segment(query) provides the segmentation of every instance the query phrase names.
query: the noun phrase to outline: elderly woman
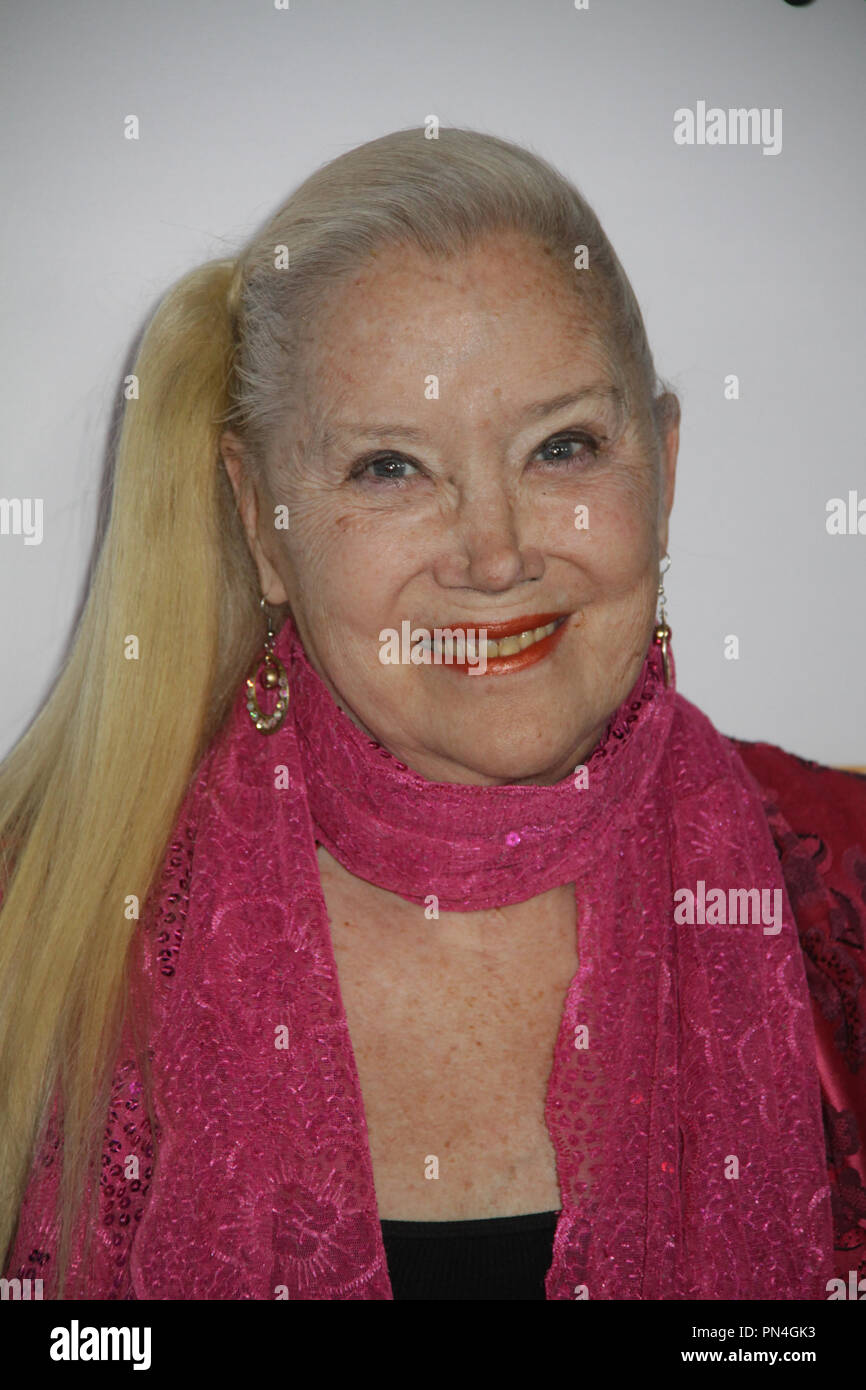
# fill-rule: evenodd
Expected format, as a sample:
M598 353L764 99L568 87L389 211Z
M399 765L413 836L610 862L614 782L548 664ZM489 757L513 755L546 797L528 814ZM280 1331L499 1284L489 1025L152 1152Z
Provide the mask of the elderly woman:
M45 1296L153 1299L827 1299L866 1255L862 953L866 915L866 780L723 737L676 689L663 582L678 440L678 401L658 384L635 295L592 210L571 184L535 155L484 134L447 129L434 141L404 130L347 153L309 177L235 261L211 263L183 278L156 311L129 379L111 517L78 639L54 693L2 771L7 886L2 921L6 1274L44 1281Z

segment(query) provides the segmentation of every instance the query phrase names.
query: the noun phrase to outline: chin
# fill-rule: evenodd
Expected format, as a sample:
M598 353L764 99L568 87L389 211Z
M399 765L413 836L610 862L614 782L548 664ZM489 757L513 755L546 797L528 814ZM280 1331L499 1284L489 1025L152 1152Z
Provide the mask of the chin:
M532 748L516 746L512 743L506 747L484 747L479 739L466 749L442 749L443 755L467 771L468 776L459 780L474 780L473 776L500 782L516 783L539 779L546 783L554 783L568 776L573 769L567 749L539 749L537 742Z

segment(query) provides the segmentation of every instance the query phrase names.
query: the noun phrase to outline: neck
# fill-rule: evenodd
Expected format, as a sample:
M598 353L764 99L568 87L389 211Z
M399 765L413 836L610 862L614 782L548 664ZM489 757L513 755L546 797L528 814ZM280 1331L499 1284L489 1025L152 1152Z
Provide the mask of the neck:
M416 961L420 950L430 965L457 967L459 961L493 969L520 962L529 942L537 953L540 944L568 955L572 962L569 979L577 965L575 884L569 882L540 892L527 900L500 907L463 911L440 909L436 917L428 917L420 906L351 874L321 843L316 846L319 873L335 943L347 952L370 952L370 968L391 970L391 964L409 954Z

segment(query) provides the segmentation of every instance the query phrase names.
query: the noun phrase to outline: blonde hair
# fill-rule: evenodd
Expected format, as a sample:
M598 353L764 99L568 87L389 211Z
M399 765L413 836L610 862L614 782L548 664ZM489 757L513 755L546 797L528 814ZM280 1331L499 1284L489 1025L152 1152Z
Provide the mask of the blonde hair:
M432 256L451 255L498 230L518 230L549 248L576 282L576 293L595 306L616 355L657 427L658 383L637 299L594 213L572 185L540 157L492 136L446 128L432 141L419 130L398 131L347 152L308 177L234 260L212 261L190 272L168 291L149 323L134 366L140 395L127 403L117 448L111 512L88 597L66 662L43 708L0 768L0 1105L0 1251L8 1252L29 1173L55 1095L61 1097L63 1130L59 1268L62 1286L72 1232L100 1149L112 1071L125 1015L129 955L137 925L123 911L129 894L150 900L190 777L221 724L263 638L257 575L220 452L220 433L227 424L239 435L252 465L261 468L284 433L308 335L325 296L381 246L411 242ZM572 257L586 245L590 270L575 274ZM125 660L125 643L136 636L140 660Z

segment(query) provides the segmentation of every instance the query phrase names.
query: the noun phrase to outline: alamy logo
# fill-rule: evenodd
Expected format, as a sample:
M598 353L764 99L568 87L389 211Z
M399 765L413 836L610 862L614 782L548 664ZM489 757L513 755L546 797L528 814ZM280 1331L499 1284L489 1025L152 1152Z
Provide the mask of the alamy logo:
M50 1358L56 1361L132 1361L134 1370L149 1370L151 1363L151 1327L80 1327L78 1320L72 1320L70 1327L56 1326L51 1333L52 1343L49 1349Z
M775 935L780 932L782 923L782 889L732 888L727 891L716 887L707 890L705 881L698 880L695 892L687 888L677 889L674 894L674 921L678 924L736 925L763 924L764 935Z
M679 108L674 113L673 141L679 145L763 145L762 155L777 155L782 150L782 108L734 108L726 110L715 107L708 108L705 101L699 100L694 111L689 108Z

